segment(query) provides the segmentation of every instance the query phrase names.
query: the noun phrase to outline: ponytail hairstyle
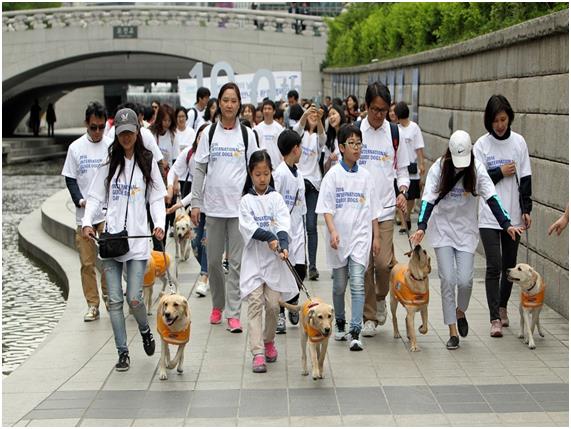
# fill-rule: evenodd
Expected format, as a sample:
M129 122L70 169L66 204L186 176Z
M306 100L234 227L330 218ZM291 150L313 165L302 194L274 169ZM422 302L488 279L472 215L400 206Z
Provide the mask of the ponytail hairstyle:
M444 198L452 189L456 185L455 181L456 173L450 150L448 147L447 150L441 161L441 172L438 190L439 198ZM465 168L466 171L463 176L462 180L463 186L465 191L470 193L474 196L477 196L476 189L476 175L475 158L473 152L471 152L471 158L469 166Z
M250 190L253 186L253 182L251 178L251 173L258 163L266 162L271 173L272 170L271 157L265 149L261 149L254 152L251 156L248 163L248 172L245 184L243 189L242 196L246 195ZM273 188L275 186L274 183L273 175L271 175L269 186Z

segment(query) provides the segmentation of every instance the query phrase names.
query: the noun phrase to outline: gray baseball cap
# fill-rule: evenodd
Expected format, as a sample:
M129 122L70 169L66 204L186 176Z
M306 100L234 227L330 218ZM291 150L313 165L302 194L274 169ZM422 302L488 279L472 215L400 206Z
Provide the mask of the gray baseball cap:
M120 133L125 131L138 132L139 124L137 114L133 110L128 108L125 108L118 111L115 116L114 120L115 132L118 136Z

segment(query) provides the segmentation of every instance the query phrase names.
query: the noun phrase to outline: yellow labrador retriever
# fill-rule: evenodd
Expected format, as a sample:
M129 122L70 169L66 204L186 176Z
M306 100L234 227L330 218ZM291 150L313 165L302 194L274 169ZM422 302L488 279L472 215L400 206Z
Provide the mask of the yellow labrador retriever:
M294 305L282 302L279 303L291 311L299 312L300 316L300 323L302 328L300 338L301 342L302 360L302 375L309 375L307 367L307 345L309 345L312 367L312 376L314 380L323 378L323 367L328 345L328 341L332 331L334 310L332 306L325 303L319 298L313 298L302 305Z
M193 230L190 217L187 211L183 208L178 208L175 214L174 226L175 232L174 236L176 245L176 256L177 260L187 261L189 257L191 248L190 243L193 237Z
M152 302L153 288L156 278L160 279L162 283L162 288L160 294L160 296L164 295L168 281L167 270L172 270L171 269L171 257L169 253L152 250L151 252L151 256L147 261L147 266L143 281L143 290L144 300L148 315L152 315ZM179 286L176 277L169 271L171 279L175 288L175 292L178 292Z
M422 324L419 328L420 334L426 334L428 329L429 280L428 275L431 271L431 260L426 251L418 244L412 251L405 254L410 257L408 265L402 264L398 264L393 267L390 274L390 284L391 308L394 338L401 338L398 327L396 314L398 303L404 306L407 312L406 321L407 334L410 341L410 351L415 352L420 350L417 344L414 326L414 317L416 312L420 311L422 319Z
M177 373L183 373L182 367L184 359L184 349L190 338L190 329L191 325L190 310L188 302L186 298L179 294L164 294L159 302L157 317L157 330L161 338L162 347L161 352L161 357L159 363L159 376L160 380L165 380L168 378L166 369L172 369L177 365ZM173 360L170 359L169 344L178 345L178 349Z
M507 269L508 280L516 284L520 287L520 327L519 338L522 338L531 350L536 348L533 335L536 325L540 336L545 337L540 326L539 316L542 309L544 300L546 285L539 273L530 266L523 263L519 263L513 268Z

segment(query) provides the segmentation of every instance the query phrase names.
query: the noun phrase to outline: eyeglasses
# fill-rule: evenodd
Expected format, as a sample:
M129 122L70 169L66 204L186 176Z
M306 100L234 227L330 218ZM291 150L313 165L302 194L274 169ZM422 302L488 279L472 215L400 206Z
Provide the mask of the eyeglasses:
M352 147L352 148L356 149L358 148L359 150L362 146L362 141L358 140L354 141L347 141L343 144L345 144Z
M375 107L369 107L368 110L370 113L375 114L379 114L385 115L388 113L388 109L379 109Z
M96 132L94 131L100 130L98 131L102 131L104 130L106 126L105 124L101 125L97 125L93 124L95 125L90 125L89 128L90 130Z

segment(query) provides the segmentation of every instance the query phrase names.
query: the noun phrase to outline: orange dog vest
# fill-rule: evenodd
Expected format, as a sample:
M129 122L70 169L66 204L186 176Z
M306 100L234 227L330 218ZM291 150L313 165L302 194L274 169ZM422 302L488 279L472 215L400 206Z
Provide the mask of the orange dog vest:
M319 342L330 336L328 335L324 335L319 331L308 323L306 323L303 328L305 333L308 337L309 341L314 343ZM304 317L304 320L308 320L309 310L321 303L318 301L313 301L307 300L303 305L301 311Z
M541 291L534 295L530 295L523 291L521 292L520 299L521 304L523 308L530 309L536 308L542 306L544 301L545 291L545 284L542 279L541 286Z
M411 290L406 278L405 273L408 269L405 267L403 267L395 273L395 287L394 285L395 294L399 302L400 302L404 305L415 305L415 306L427 304L429 300L429 293L428 289L425 293L417 293Z
M165 259L163 255L163 252L152 250L150 259L148 260L148 264L147 269L144 276L143 283L143 287L153 287L156 277L160 277L166 273L167 266L170 265L170 255L166 253L166 266L165 263Z
M170 331L159 312L157 314L157 330L164 341L169 344L176 345L180 345L188 343L190 338L190 322L185 329L176 332Z

